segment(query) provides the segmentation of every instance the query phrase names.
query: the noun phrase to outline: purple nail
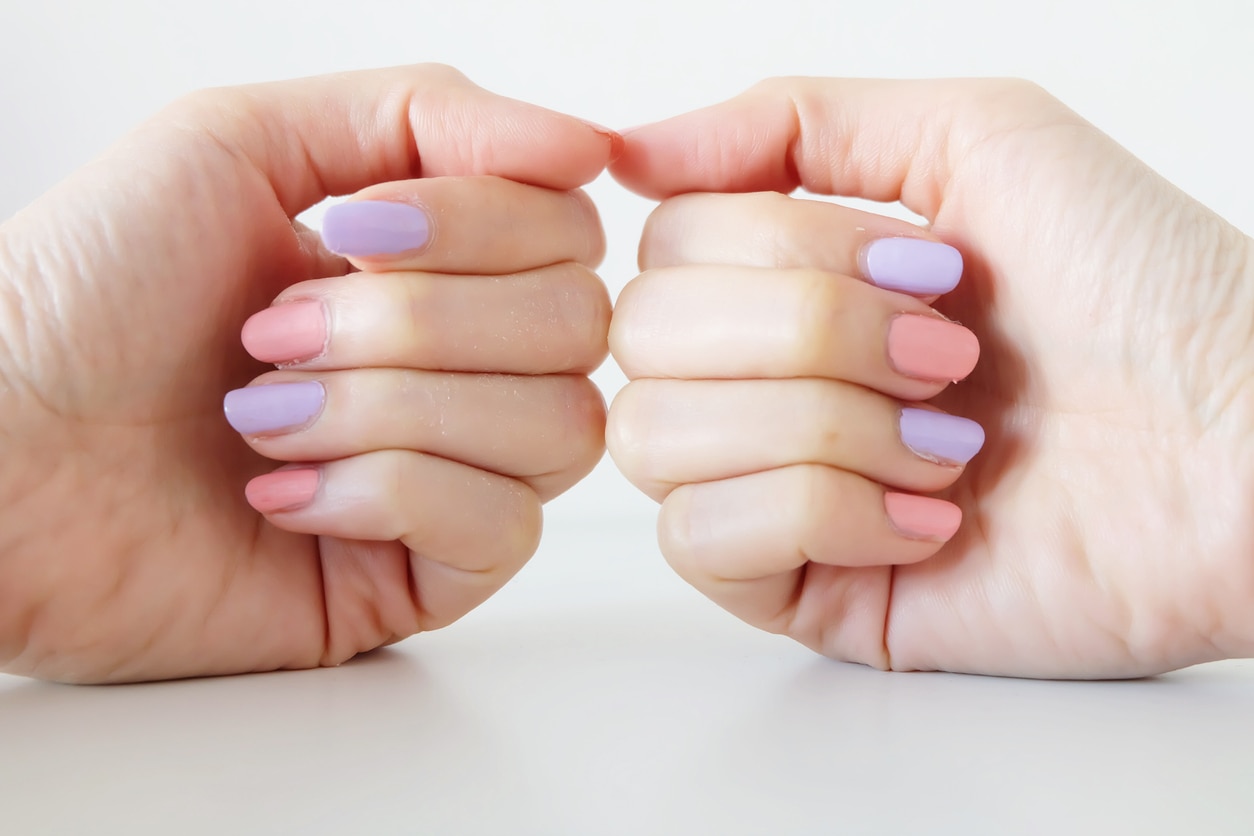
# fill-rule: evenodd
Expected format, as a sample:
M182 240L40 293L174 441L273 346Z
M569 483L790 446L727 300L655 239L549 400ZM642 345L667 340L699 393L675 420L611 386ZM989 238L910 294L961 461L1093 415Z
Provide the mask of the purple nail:
M874 240L862 249L859 260L863 276L881 288L919 295L934 295L946 293L956 287L962 275L963 263L961 253L950 245L914 238L899 237Z
M900 416L900 435L904 444L918 455L928 460L959 464L965 464L978 453L984 443L985 433L977 422L953 415L914 408L902 408Z
M418 207L396 202L363 200L346 202L329 207L324 216L322 231L323 244L331 251L340 255L361 257L398 254L419 249L426 245L430 237L431 225L427 213Z
M317 381L265 384L231 391L225 396L224 407L227 420L236 431L245 436L267 435L298 428L308 423L322 410L325 399L324 385Z

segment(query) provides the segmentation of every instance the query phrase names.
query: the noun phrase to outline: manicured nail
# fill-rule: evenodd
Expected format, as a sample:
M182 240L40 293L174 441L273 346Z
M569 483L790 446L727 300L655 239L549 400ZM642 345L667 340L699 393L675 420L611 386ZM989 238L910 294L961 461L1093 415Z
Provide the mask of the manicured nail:
M226 417L231 426L242 435L251 436L275 434L305 426L324 408L325 389L319 381L302 381L304 382L264 384L231 391L225 397L224 405Z
M346 202L329 207L324 216L322 231L323 244L330 250L339 255L360 257L394 255L420 249L429 242L432 224L426 212L415 206L398 202L361 200Z
M320 474L317 469L299 468L278 471L256 477L249 482L245 488L246 499L253 508L264 514L296 509L305 506L314 498L320 483Z
M323 304L315 300L279 304L255 314L244 323L241 339L245 348L256 360L271 363L288 363L316 358L325 351L327 340L327 317Z
M937 317L918 315L898 315L891 321L888 332L887 351L892 366L901 374L919 379L958 381L968 376L975 367L979 354L979 341L971 331L962 326Z
M866 245L858 256L864 278L883 288L918 295L931 295L944 294L956 287L962 275L963 263L961 253L952 246L916 238L899 237L874 240Z
M961 509L949 502L933 498L893 492L887 492L884 496L885 509L891 524L902 536L913 539L932 540L943 542L949 540L960 526L962 518Z
M965 464L979 452L985 440L985 433L977 422L957 416L916 408L903 408L900 414L899 425L901 441L910 449L918 455L930 461L958 464Z
M625 149L625 141L623 136L618 132L606 127L587 120L580 120L585 125L608 140L610 148L610 155L607 163L612 163L620 157Z

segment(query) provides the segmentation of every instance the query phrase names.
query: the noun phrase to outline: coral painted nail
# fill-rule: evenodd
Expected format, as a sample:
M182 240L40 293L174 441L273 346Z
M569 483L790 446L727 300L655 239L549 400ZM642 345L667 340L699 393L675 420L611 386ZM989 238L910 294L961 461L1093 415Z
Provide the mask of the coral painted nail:
M965 327L937 317L907 314L894 317L889 326L887 347L890 364L901 374L915 378L939 381L954 381L963 379L974 369L979 356L979 342L975 335Z
M241 338L245 349L257 360L270 363L288 363L312 359L324 353L327 342L327 317L323 303L316 301L303 301L279 304L256 313L244 323Z
M944 542L950 539L960 526L962 518L961 509L951 503L938 499L888 491L884 496L885 510L892 526L903 536L911 539L930 540Z
M310 503L316 494L320 481L320 474L318 470L309 468L297 468L278 471L256 477L249 482L245 489L245 496L250 505L259 512L265 514L299 509Z

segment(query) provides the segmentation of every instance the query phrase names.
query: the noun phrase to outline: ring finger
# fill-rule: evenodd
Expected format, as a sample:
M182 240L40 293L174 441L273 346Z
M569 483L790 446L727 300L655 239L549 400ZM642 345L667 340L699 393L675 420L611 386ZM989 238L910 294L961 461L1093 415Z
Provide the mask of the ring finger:
M282 461L328 461L377 450L402 449L421 451L525 481L545 500L562 492L593 468L603 451L604 400L588 378L570 375L527 377L452 374L392 369L362 369L317 375L283 371L263 375L247 387L227 394L225 404L227 419L262 456Z
M813 463L836 467L903 490L934 492L950 485L983 444L984 432L975 421L903 403L858 386L820 379L724 381L644 380L629 383L614 400L606 433L608 447L619 469L641 490L660 502L679 484L709 482L796 464Z

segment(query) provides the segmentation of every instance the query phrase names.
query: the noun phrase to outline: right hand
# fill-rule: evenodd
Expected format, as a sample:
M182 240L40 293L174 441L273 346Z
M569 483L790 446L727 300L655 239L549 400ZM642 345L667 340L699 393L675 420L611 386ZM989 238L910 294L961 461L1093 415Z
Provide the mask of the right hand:
M1129 677L1254 652L1254 283L1250 239L1162 180L1104 135L1037 88L1018 82L886 82L786 79L764 83L729 102L636 130L612 170L622 183L644 195L663 199L694 192L809 191L901 202L930 222L927 231L786 198L687 196L662 203L641 241L643 275L621 295L611 329L611 351L632 380L611 409L607 442L623 472L661 501L660 547L679 574L751 625L784 633L829 656L892 669L928 669L1048 677ZM935 406L983 425L988 443L962 475L910 457L894 423L901 403L937 396L944 384L905 380L891 368L888 323L901 312L926 313L923 302L864 286L855 253L876 232L937 238L958 248L966 261L963 282L935 308L974 331L981 344L981 363L969 379L934 398ZM888 496L937 491L932 512L954 503L965 518L959 528L935 525L922 537L902 537Z

